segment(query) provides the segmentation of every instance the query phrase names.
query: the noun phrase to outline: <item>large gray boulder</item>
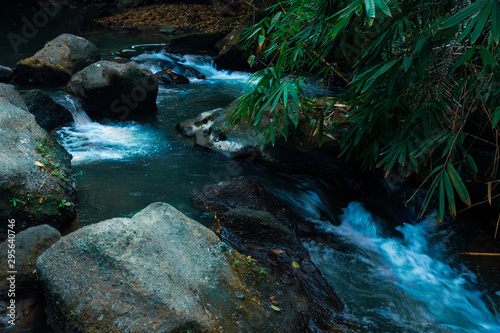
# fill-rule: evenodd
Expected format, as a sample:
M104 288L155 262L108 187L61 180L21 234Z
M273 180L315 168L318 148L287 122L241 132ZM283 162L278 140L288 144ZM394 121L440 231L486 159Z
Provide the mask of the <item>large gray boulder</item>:
M79 98L85 111L91 116L100 117L108 117L124 119L134 114L147 113L156 111L156 99L158 91L158 81L150 70L133 62L125 63L119 63L107 61L100 61L75 74L71 79L67 86L67 91Z
M42 255L37 262L37 274L44 290L47 302L47 314L49 323L56 332L78 331L83 332L188 332L295 332L302 324L303 316L296 307L297 299L292 299L287 291L294 288L274 279L260 266L223 243L212 231L165 203L154 203L130 218L116 218L85 227L61 239Z
M70 79L72 75L93 63L99 61L101 56L98 49L95 45L84 38L69 34L63 34L50 41L39 51L31 57L22 60L17 63L14 72L14 83L22 85L41 85L54 86L66 84Z
M34 90L22 91L20 93L30 112L34 115L37 122L41 127L49 132L61 126L67 125L73 121L73 118L70 111L61 105L55 102L49 95L38 89L32 89Z
M37 124L33 115L23 109L0 99L0 220L5 222L0 224L0 240L5 239L7 230L7 219L15 219L15 231L18 232L34 225L49 224L59 229L65 224L73 220L76 214L76 183L71 177L71 156L57 143Z

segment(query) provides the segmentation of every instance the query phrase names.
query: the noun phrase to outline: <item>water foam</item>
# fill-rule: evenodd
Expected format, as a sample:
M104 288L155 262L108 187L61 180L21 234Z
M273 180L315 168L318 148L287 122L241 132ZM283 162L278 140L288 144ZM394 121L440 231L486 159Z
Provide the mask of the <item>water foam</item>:
M170 147L164 134L155 128L129 123L120 123L109 125L104 125L93 122L87 124L61 128L57 133L59 141L73 157L72 162L74 164L107 160L129 160L144 156L149 156L165 152Z
M398 228L403 238L385 236L383 230L377 221L358 202L352 202L345 210L342 224L338 226L324 224L320 226L323 230L337 235L358 249L357 259L369 268L370 279L374 282L383 281L384 288L377 290L378 286L373 286L373 292L393 294L391 301L398 305L379 308L379 314L393 320L398 325L407 324L417 331L431 325L433 331L449 330L459 332L500 332L500 319L491 313L483 299L484 295L478 291L473 274L462 267L452 267L445 261L444 246L435 238L438 234L434 217L416 224L405 224ZM329 250L313 241L306 244L314 261L319 260L318 266L329 265L325 260L325 251L331 256L329 260L339 255L336 251ZM424 307L420 307L413 300L420 302ZM322 267L327 270L336 269L332 267ZM395 291L388 290L392 287Z
M63 127L57 131L57 139L73 157L72 162L74 164L97 161L110 160L128 160L143 156L147 156L163 152L169 147L166 136L157 129L147 126L141 125L131 122L119 122L105 125L92 121L82 109L78 102L74 100L69 96L65 96L65 102L73 116L74 122L73 126Z
M188 55L183 55L168 53L164 51L153 53L146 53L136 56L130 59L141 63L154 73L159 72L162 68L153 60L163 60L181 64L185 66L193 67L206 76L206 79L198 79L194 77L189 77L191 83L205 83L209 84L226 82L234 85L235 83L241 85L246 84L252 73L235 71L219 70L216 68L211 57L206 56Z

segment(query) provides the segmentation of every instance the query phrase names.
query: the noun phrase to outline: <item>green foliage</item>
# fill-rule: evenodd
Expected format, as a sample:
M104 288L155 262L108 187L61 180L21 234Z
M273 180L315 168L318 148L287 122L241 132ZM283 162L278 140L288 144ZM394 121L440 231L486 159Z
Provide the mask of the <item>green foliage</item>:
M25 203L21 200L14 197L14 199L13 197L10 201L11 204L12 202L13 207L17 207L17 204L23 204Z
M314 109L303 88L308 72L314 72L327 78L334 74L343 78L342 72L350 72L348 90L338 99L352 107L348 119L349 127L341 141L343 155L359 161L363 169L385 168L387 175L394 173L419 178L429 191L420 214L425 212L434 194L438 196L439 220L443 219L445 202L452 216L457 214L456 196L466 205L471 205L471 200L463 179L465 173L478 174L478 169L470 151L478 141L487 141L495 160L499 161L500 73L498 45L500 34L500 5L497 0L456 1L448 0L435 1L359 0L342 1L330 0L314 0L298 1L284 0L268 9L269 16L245 31L242 39L246 47L254 53L249 60L265 59L269 67L257 73L253 79L258 82L240 99L231 112L230 122L235 125L242 121L251 123L262 136L262 146L269 142L274 144L277 135L288 137L290 130L298 126L300 115L316 125L321 142L325 116L331 111L331 105L320 112ZM492 181L497 174L498 162L483 171L483 178Z
M59 203L59 208L61 208L68 207L72 205L72 203L67 201L64 199L63 198L60 204Z

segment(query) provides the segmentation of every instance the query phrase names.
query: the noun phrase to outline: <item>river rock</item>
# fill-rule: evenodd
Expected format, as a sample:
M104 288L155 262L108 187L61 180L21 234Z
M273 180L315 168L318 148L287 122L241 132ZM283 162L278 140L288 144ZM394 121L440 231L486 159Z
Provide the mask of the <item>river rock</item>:
M150 70L133 62L125 63L118 63L106 61L101 61L91 65L83 70L75 74L71 79L66 88L70 93L79 98L85 111L91 116L125 119L134 114L149 113L156 111L156 99L158 91L158 81Z
M55 229L47 224L31 227L18 233L15 238L15 268L9 268L7 254L11 243L6 240L0 244L0 252L4 254L0 259L0 299L8 299L9 281L6 279L10 276L6 271L16 271L15 277L16 287L16 299L34 296L35 291L37 286L34 273L35 269L36 261L40 255L59 239L62 235Z
M117 218L84 227L62 238L37 260L37 274L46 295L48 322L56 332L78 331L83 332L101 331L146 332L296 332L295 327L301 327L304 317L296 303L300 300L291 298L290 287L268 276L258 264L254 264L224 243L211 231L167 204L155 202L131 218ZM274 299L261 294L264 290L275 291ZM271 304L281 307L281 312L272 309Z
M12 104L13 105L23 109L27 111L29 111L28 107L27 106L19 92L14 89L11 85L0 83L0 102L7 102Z
M100 60L100 53L95 45L84 38L69 34L63 34L50 41L39 51L34 56L22 60L17 63L14 72L14 83L22 85L40 85L53 86L66 84L70 79L72 75L93 63Z
M163 70L154 74L157 79L159 84L168 85L172 85L189 84L189 79L184 76L177 73L171 70Z
M12 79L13 75L13 71L10 68L3 66L0 65L0 83L9 83Z
M50 132L56 128L62 126L67 125L73 121L73 118L70 112L63 106L55 102L52 98L42 91L37 89L33 89L35 90L23 91L22 90L21 95L25 102L30 112L34 115L37 122L42 128Z
M188 66L175 62L164 60L159 60L158 62L157 60L157 65L163 70L171 70L176 72L186 77L191 77L199 79L204 79L207 77L206 76L193 67Z
M332 329L338 322L335 314L343 311L343 305L311 260L308 252L302 244L295 231L300 217L294 214L286 204L270 193L257 181L243 178L239 178L234 180L206 186L196 195L195 202L204 206L217 216L217 222L220 229L221 238L244 255L250 256L266 269L269 275L290 288L287 292L292 293L294 299L298 300L295 305L302 314L301 326L294 327L297 332L312 331L316 328L320 331Z
M227 117L227 109L220 108L214 110L203 112L195 118L177 124L175 128L179 133L188 138L193 138L195 145L201 146L218 153L234 157L258 152L257 146L260 136L253 133L248 124L242 123L230 131L226 129L225 125Z
M214 59L214 63L219 70L223 69L231 71L250 71L252 68L248 62L249 55L242 51L237 45L230 44L218 55Z
M204 186L201 190L197 192L194 198L194 204L199 208L203 209L207 206L213 211L218 213L224 213L235 208L256 210L268 212L277 218L288 228L292 230L303 230L312 231L310 225L301 217L289 208L287 204L265 189L263 185L255 179L241 177L228 181L223 181L213 185Z
M7 219L15 219L15 231L19 232L31 226L43 224L50 224L58 229L74 219L76 214L76 183L71 177L71 156L36 123L34 115L8 102L0 101L0 159L2 167L0 169L0 220L4 221L0 226L0 240L6 239L7 225Z

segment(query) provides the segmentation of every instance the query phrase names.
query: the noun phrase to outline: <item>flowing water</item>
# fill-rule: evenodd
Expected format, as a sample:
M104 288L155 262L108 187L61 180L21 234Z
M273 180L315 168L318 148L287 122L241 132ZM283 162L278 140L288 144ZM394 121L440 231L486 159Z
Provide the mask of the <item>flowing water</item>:
M46 89L49 94L73 113L75 120L74 125L60 128L54 136L73 156L73 166L78 183L78 206L80 227L118 216L129 216L153 202L168 202L186 214L208 225L212 220L211 216L198 212L191 204L191 196L202 186L241 176L252 177L261 181L267 188L286 201L302 215L314 223L318 230L318 238L303 240L313 260L346 306L347 317L366 332L500 332L500 321L496 311L499 296L490 289L488 295L480 279L455 260L451 261L447 259L453 250L452 233L446 225L437 227L433 218L419 222L407 221L394 231L389 230L358 203L353 201L341 212L331 204L328 186L312 178L273 173L253 164L228 158L196 147L172 131L176 123L196 116L202 112L226 106L243 93L250 74L216 70L208 57L170 54L159 50L153 52L141 52L133 58L155 72L159 70L158 60L168 60L194 67L208 77L204 80L193 78L188 86L160 87L157 100L158 113L139 122L125 121L98 123L89 119L81 109L80 105L62 90ZM110 53L123 49L124 39L109 32L91 36L98 45L106 45ZM148 48L131 42L126 47L135 51ZM312 86L312 91L322 89ZM155 45L161 49L162 43Z

